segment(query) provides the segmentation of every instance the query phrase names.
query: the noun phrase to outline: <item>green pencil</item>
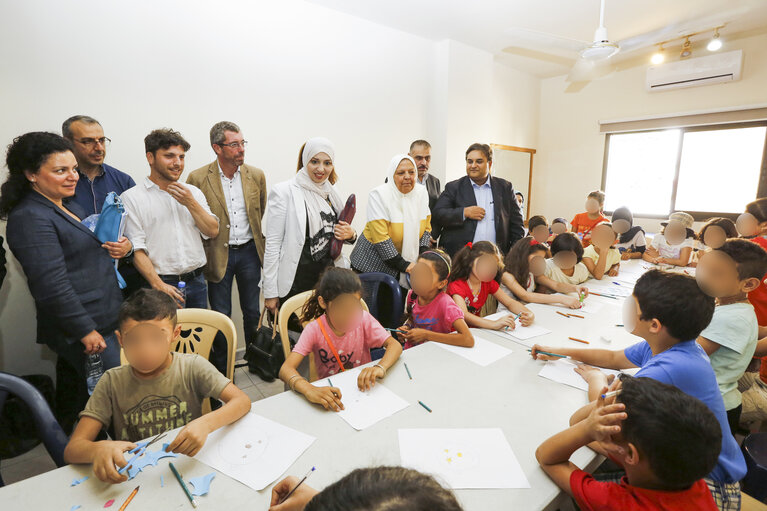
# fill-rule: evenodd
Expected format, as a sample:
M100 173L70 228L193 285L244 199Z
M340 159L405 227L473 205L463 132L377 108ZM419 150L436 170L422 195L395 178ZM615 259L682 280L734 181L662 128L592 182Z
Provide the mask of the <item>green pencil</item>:
M408 367L406 363L404 363L404 366L408 375L409 379L413 379Z
M539 350L537 350L536 349L537 353L543 354L549 356L559 357L564 358L568 358L568 356L548 352ZM531 352L532 352L531 348L526 351Z
M186 495L190 501L194 508L197 508L197 503L194 498L191 494L187 486L184 482L181 476L171 461L169 463L170 468Z
M430 409L426 404L425 404L421 401L419 399L418 403L425 409L430 413L432 413L431 407Z

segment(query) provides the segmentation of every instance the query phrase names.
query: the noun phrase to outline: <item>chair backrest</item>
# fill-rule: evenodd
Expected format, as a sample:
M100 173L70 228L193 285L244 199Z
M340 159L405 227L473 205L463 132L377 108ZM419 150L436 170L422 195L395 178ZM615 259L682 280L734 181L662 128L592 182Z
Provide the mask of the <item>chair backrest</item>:
M0 415L7 394L13 394L19 397L28 407L34 419L37 432L57 467L65 466L63 452L69 439L55 418L43 395L32 385L23 379L7 373L0 372Z
M293 296L285 301L280 307L278 315L278 330L281 340L286 360L290 354L292 348L290 342L288 325L291 315L295 314L300 318L303 307L312 295L313 291L306 291ZM309 381L312 382L318 380L318 375L313 353L309 354ZM361 300L364 311L370 311L365 300ZM302 327L306 325L302 321Z
M229 317L221 313L207 309L188 308L190 309L178 309L177 314L177 320L181 327L180 333L172 345L174 351L184 353L195 353L209 360L213 340L219 332L227 339L227 352L226 375L230 380L234 381L234 369L237 345L237 336L234 324ZM211 410L207 398L203 403L203 414ZM128 364L121 349L121 365Z
M370 305L370 312L384 327L393 328L397 328L400 324L404 311L404 296L398 281L388 274L381 272L360 273L359 277L363 284L367 300Z

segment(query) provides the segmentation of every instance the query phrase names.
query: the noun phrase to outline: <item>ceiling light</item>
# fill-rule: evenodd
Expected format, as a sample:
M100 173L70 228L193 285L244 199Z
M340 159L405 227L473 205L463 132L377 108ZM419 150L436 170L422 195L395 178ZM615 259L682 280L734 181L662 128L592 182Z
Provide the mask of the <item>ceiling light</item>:
M689 37L686 37L685 41L682 47L682 50L680 54L680 58L684 59L690 57L692 54L692 48L691 43Z
M717 51L722 47L722 43L718 32L718 28L714 30L713 38L712 38L707 45L707 49L710 51Z
M653 54L651 58L651 63L655 65L658 65L664 62L665 58L664 50L663 49L662 45L661 45L656 53Z

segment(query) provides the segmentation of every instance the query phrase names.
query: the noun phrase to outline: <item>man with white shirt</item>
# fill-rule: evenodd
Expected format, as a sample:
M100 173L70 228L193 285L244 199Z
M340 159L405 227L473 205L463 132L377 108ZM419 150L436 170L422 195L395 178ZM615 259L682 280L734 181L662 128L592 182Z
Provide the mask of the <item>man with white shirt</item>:
M245 335L249 338L256 332L260 314L260 290L259 286L265 243L261 225L266 205L267 193L264 172L258 168L244 164L246 142L239 127L231 122L223 121L214 125L210 131L210 143L216 155L215 161L192 172L187 179L187 183L198 187L205 196L212 211L221 221L219 236L204 241L207 258L205 276L208 282L208 294L211 308L231 317L232 301L232 283L236 279Z
M150 175L143 181L121 195L127 214L125 234L134 245L134 265L152 287L166 293L175 299L181 307L198 308L207 308L207 288L203 273L206 257L202 240L216 237L219 231L218 218L211 213L204 195L197 187L178 183L184 168L184 158L191 145L178 132L168 129L159 129L151 132L144 140L147 160L150 167ZM177 287L180 281L185 282L185 299Z

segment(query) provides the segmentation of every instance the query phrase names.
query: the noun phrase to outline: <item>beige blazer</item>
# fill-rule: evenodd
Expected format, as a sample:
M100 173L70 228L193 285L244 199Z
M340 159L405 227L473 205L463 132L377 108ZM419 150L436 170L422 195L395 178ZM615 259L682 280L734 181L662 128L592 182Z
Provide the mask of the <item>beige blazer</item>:
M207 259L205 270L205 276L208 281L219 282L225 274L228 261L228 245L230 225L229 214L222 185L217 160L194 171L187 178L187 183L198 187L204 194L211 210L219 219L219 232L216 238L203 241ZM265 241L262 230L262 220L266 206L267 193L265 177L263 171L255 167L243 164L240 168L241 178L249 223L254 237L254 242L263 266Z

